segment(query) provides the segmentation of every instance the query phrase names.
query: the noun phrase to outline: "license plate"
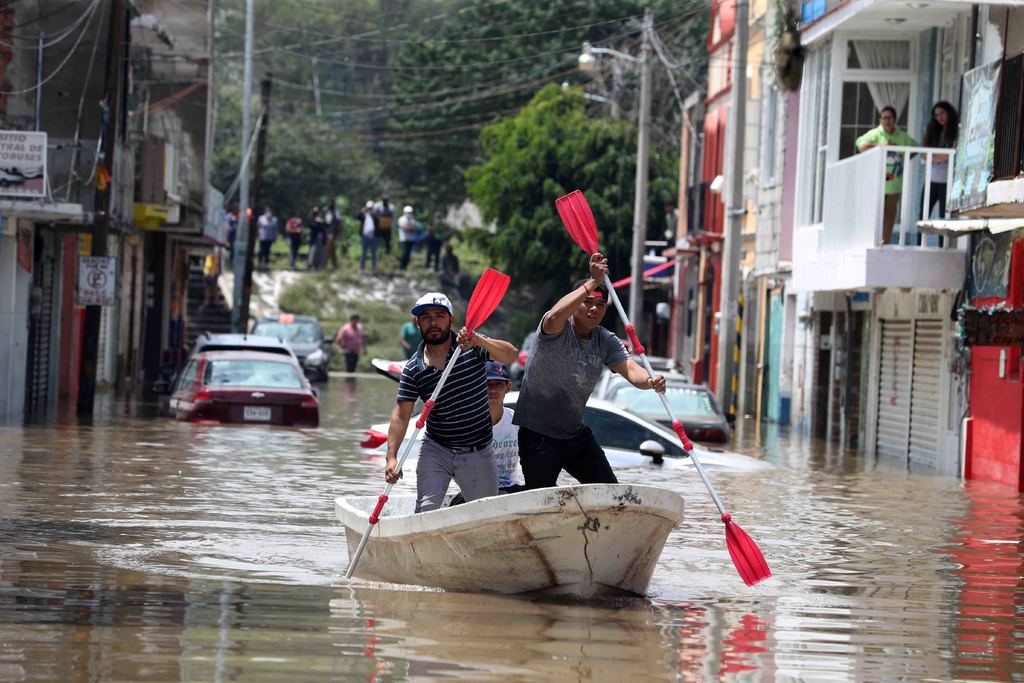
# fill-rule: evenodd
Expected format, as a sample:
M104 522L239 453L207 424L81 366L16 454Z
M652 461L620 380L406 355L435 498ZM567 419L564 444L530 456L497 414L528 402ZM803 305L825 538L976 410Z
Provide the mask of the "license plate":
M243 412L243 419L246 421L269 421L271 418L271 407L251 406L245 406Z

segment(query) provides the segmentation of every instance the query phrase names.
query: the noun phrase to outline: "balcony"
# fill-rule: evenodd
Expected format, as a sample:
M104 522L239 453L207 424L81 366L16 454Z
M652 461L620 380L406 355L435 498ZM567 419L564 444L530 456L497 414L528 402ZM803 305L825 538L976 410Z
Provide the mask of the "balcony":
M955 240L933 236L918 236L915 225L932 201L930 189L932 163L934 155L948 155L952 167L954 150L889 146L873 148L867 152L827 165L825 173L821 223L799 226L794 232L793 287L800 291L866 290L877 288L912 288L957 289L962 286L965 270L965 251L955 248ZM886 156L895 153L903 165L903 185L889 243L883 241Z

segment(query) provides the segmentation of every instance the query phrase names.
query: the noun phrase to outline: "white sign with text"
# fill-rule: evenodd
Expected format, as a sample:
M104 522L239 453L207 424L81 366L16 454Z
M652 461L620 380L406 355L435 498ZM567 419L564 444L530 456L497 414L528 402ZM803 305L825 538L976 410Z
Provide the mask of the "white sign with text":
M46 193L47 138L46 132L3 130L0 134L0 195L28 197L44 197Z
M114 304L115 300L116 268L116 257L79 256L77 304L87 306L109 306Z

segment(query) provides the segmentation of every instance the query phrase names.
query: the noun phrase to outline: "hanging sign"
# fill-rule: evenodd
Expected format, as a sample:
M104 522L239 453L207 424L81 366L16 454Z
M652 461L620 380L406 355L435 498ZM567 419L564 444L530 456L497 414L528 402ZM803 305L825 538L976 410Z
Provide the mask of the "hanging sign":
M970 308L962 311L962 317L961 321L965 344L981 346L1024 346L1024 310L986 310Z
M47 136L45 132L5 130L0 132L0 195L27 197L45 197L45 186L47 155Z
M77 304L85 306L109 306L115 304L115 297L116 257L79 256L78 273Z

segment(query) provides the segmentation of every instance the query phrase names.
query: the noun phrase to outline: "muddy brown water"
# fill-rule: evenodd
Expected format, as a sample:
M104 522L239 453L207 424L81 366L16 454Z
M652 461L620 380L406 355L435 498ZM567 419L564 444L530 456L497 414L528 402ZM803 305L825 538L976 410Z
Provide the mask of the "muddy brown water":
M769 472L711 471L734 518L757 540L775 575L754 589L744 586L730 565L718 516L694 472L619 470L622 482L652 484L676 490L686 498L686 521L669 536L647 597L578 601L450 593L344 581L345 539L333 516L334 495L380 493L382 462L362 457L356 443L362 428L385 419L393 400L395 384L379 378L333 379L322 394L322 429L193 426L157 417L129 416L125 405L108 406L91 426L69 421L0 428L0 681L257 681L438 679L615 681L636 680L1024 680L1024 497L1009 489L908 471L905 466L813 444L774 429L742 438L739 447L777 466Z

